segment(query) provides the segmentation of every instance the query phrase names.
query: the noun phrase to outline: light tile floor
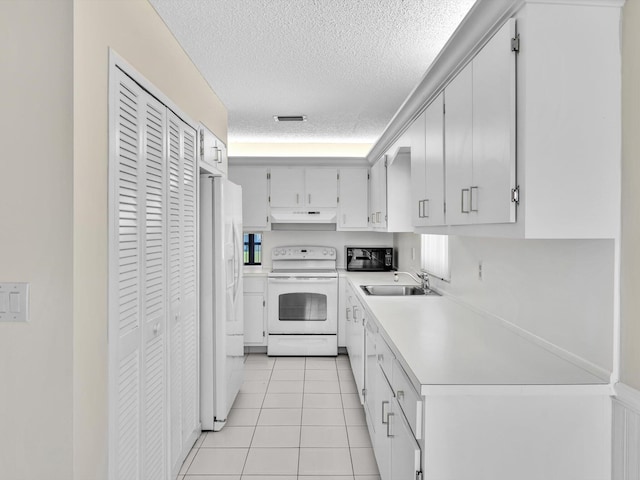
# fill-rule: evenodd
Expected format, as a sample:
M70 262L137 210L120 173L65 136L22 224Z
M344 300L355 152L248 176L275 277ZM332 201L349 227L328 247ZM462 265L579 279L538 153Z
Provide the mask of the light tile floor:
M245 381L230 413L226 426L219 432L203 432L182 467L177 480L380 480L365 421L364 411L359 401L348 358L344 354L337 357L269 357L263 354L250 354L245 359Z

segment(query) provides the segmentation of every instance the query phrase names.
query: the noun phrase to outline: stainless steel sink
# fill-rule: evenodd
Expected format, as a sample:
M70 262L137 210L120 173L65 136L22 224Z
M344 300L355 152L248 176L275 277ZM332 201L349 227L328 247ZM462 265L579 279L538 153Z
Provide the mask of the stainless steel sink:
M413 285L360 285L361 289L368 295L379 296L403 296L426 295L433 295L440 296L437 292L428 289L426 290L419 286Z

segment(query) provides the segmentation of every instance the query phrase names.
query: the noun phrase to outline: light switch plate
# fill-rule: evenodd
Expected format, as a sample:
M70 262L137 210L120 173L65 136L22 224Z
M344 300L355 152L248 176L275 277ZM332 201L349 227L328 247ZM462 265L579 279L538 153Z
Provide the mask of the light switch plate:
M29 318L28 312L29 300L29 283L0 283L0 322L27 322Z

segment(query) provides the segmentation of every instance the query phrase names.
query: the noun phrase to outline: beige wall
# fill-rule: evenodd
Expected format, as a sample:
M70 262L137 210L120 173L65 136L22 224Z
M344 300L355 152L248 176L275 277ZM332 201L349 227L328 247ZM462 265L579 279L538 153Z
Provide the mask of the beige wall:
M640 2L636 0L627 0L623 12L622 61L622 186L622 226L621 249L621 382L640 390L640 163Z
M12 0L0 1L1 87L0 143L2 147L0 158L0 282L29 282L31 290L29 323L0 323L0 478L15 480L40 479L69 480L72 473L72 400L73 396L72 355L72 257L73 253L72 220L73 129L72 116L72 0L60 0L53 2Z
M74 478L80 480L98 480L106 478L107 424L107 194L108 49L112 48L194 121L203 121L218 137L227 140L227 113L225 108L146 0L74 0L74 194L74 284Z

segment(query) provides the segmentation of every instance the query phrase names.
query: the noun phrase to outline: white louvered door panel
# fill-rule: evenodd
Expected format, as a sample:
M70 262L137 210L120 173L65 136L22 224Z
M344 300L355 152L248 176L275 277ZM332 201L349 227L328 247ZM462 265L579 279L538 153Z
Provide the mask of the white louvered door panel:
M170 342L169 367L170 383L169 393L170 397L170 459L173 472L180 468L183 441L182 428L182 419L183 347L183 327L181 314L182 284L181 245L182 220L183 174L181 143L181 120L169 111L167 124L168 156L168 173L169 177L168 204L169 208L168 237L169 299L170 305L169 328Z
M199 426L199 390L198 333L196 283L196 159L196 130L190 127L172 112L168 111L167 133L168 137L169 197L169 285L171 338L170 342L171 462L173 472L177 470L191 447L187 442L194 437Z
M143 349L144 380L143 385L143 479L148 480L163 479L167 478L168 464L166 456L168 428L167 423L166 327L167 319L166 224L166 166L165 155L166 107L155 99L147 95L145 107L144 140L145 194L143 278L143 302L144 316Z
M182 121L183 180L181 252L182 256L182 282L183 296L181 304L181 312L183 328L183 338L182 409L182 428L183 440L188 442L199 425L199 395L198 382L199 376L198 339L198 323L196 305L197 300L196 265L197 260L196 253L197 249L196 236L196 153L196 131ZM182 445L190 449L191 445Z
M109 477L113 480L168 480L167 369L167 351L166 338L167 310L166 225L167 221L166 124L166 107L119 70L116 70L116 89L114 97L112 128L114 133L115 147L110 166L112 183L110 249L111 274L109 295L110 301L109 327L110 331L111 405L109 464Z
M142 467L141 456L141 323L140 263L141 255L141 243L140 224L142 212L141 205L141 182L142 116L144 92L118 69L116 77L116 90L112 99L112 127L115 139L114 151L110 168L111 187L110 212L110 252L109 317L110 408L109 475L111 479L126 480L139 479Z

